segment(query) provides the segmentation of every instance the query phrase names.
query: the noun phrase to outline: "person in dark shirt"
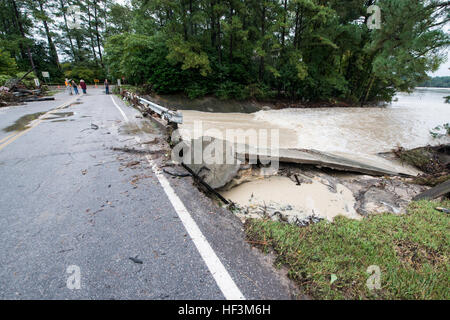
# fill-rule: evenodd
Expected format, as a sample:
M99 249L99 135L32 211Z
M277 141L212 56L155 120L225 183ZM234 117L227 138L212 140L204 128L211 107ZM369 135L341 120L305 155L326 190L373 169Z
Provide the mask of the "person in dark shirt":
M108 94L109 94L109 83L107 79L106 78L104 83L105 89L105 93Z
M85 82L82 78L80 81L80 86L83 92L83 94L87 94L87 87Z

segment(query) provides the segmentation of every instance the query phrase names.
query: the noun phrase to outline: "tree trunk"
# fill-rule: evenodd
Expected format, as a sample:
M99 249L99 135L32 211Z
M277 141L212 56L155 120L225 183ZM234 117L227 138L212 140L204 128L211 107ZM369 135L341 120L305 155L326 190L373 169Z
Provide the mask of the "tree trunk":
M90 8L90 3L91 2L87 1L87 5L88 21L89 29L88 27L90 37L91 51L92 49L93 56L97 64L98 64L98 60L97 55L95 50L94 37L92 30L92 24Z
M48 24L46 19L47 18L43 18L43 20L42 20L46 34L51 55L53 59L59 70L61 69L59 59L56 48L52 39ZM46 16L46 14L43 7L42 0L38 1L40 12L42 15L44 17Z
M230 2L230 15L229 19L230 27L230 39L229 50L229 54L230 64L234 63L233 62L233 25L233 5L232 0Z
M281 39L283 51L285 49L285 45L286 29L286 25L285 27L287 20L287 0L284 0L284 10L283 19L282 36L281 34L282 39Z
M101 49L101 42L100 38L98 18L97 9L97 0L94 0L94 11L95 27L97 42L98 52L100 60L100 64L104 67L103 63L103 59Z
M63 13L64 24L67 36L69 40L69 42L73 57L75 61L79 61L79 58L74 46L72 38L70 34L70 30L68 27L67 18L63 0L59 0L61 12Z
M299 7L297 4L296 11L295 23L294 38L294 43L293 41L294 48L297 48L298 43L298 39L299 19Z
M17 6L15 0L10 0L14 10L14 13L17 24L19 26L19 30L23 39L25 40L28 38L26 38L22 23L20 18L20 14L17 8ZM38 77L38 73L37 71L33 60L31 51L29 46L26 47L27 52L30 62L30 64L33 69L36 76L37 77Z
M183 22L184 40L187 41L188 39L188 29L186 19L187 19L186 14L186 10L184 0L181 0L182 18Z
M104 26L105 34L108 34L108 30L107 17L107 0L104 0Z
M11 21L3 19L4 28L5 32L4 34L9 34L9 26L13 25L14 27L14 33L17 33L17 31L20 35L19 27L17 23L15 18L12 18ZM21 59L26 60L27 58L27 53L26 53L22 43L18 43L19 47L20 55Z
M264 37L265 31L266 10L266 7L264 3L263 4L262 10L261 25L261 33L262 37ZM263 80L265 65L264 56L262 56L260 57L259 70L259 80L261 81ZM264 48L264 43L263 45L263 50Z
M216 47L216 31L215 24L216 26L215 17L214 9L215 1L211 0L210 2L210 6L211 14L210 12L211 28L211 45L213 48Z
M193 13L193 5L192 0L189 0L189 18L190 34L191 36L194 35L194 28L192 19Z
M217 18L218 39L218 43L217 47L219 56L219 64L222 64L222 45L221 28L221 14L219 14ZM219 5L220 3L220 1L222 0L218 0Z

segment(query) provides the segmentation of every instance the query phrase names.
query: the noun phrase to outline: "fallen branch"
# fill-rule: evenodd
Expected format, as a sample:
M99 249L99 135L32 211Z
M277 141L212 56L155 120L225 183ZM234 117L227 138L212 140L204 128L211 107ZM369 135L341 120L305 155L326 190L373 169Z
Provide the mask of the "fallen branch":
M163 173L164 172L172 176L179 177L188 177L192 175L190 174L184 174L171 172L165 169L163 169Z
M150 151L144 150L140 150L129 148L124 148L112 147L114 148L110 148L114 151L118 151L128 153L146 155L159 154L164 153L164 150Z
M229 205L229 201L227 200L209 185L192 170L187 166L183 163L182 164L182 165L194 178L197 181L201 184L210 192L217 196L224 204Z

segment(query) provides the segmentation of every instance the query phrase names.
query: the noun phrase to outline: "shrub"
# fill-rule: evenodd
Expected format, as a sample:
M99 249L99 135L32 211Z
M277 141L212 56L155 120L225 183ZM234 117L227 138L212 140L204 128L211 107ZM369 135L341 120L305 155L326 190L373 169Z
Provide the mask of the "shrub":
M206 87L199 85L201 84L194 83L186 88L185 91L186 95L191 99L193 99L204 96L206 95L208 91Z
M249 97L248 90L242 85L238 83L230 81L226 81L221 84L217 87L216 94L219 99L225 100L230 99L243 100L248 98Z
M8 75L0 74L0 87L3 86L5 86L9 79L10 81L11 77Z

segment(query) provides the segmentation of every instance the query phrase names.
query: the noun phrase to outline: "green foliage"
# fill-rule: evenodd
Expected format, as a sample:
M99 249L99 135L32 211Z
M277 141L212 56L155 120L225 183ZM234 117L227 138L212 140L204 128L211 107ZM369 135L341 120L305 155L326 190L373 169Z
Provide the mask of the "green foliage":
M216 95L221 99L231 99L242 100L248 98L248 92L244 86L238 83L231 81L226 81L222 83L221 83L216 90Z
M408 214L402 215L387 214L370 216L361 221L352 220L338 216L333 223L325 221L304 228L272 221L251 220L246 225L246 230L249 240L266 250L273 249L277 256L276 265L288 267L288 276L296 281L304 292L317 299L441 299L446 300L450 298L448 261L450 252L449 215L435 210L437 206L446 207L450 205L449 200L441 203L423 201L410 204ZM369 275L366 271L372 264L381 268L381 290L369 290L366 285Z
M204 87L197 83L193 83L188 87L186 87L185 92L187 96L191 99L193 99L204 96L207 94L207 88Z
M438 21L447 21L448 6L440 6L436 1L382 0L378 3L382 9L383 23L381 30L369 30L364 23L354 23L367 18L366 1L360 0L347 1L336 0L325 3L315 0L265 1L245 1L233 0L225 2L209 1L161 1L135 3L131 14L140 26L134 25L134 33L125 36L123 46L107 49L113 71L121 60L120 68L124 74L124 65L130 64L128 70L136 70L131 81L135 84L149 82L156 93L184 92L192 98L212 93L223 99L264 98L275 94L296 99L317 100L344 99L352 102L389 101L398 90L408 91L427 78L426 73L436 69L444 59L442 48L450 44L448 35L433 26ZM145 37L138 41L148 49L135 51L129 49L126 44L130 37ZM128 63L122 50L129 52ZM107 45L113 45L113 39Z
M0 15L4 22L0 26L0 50L9 52L20 71L28 71L34 63L39 78L42 71L51 72L51 82L61 81L64 77L81 78L125 77L128 83L142 85L160 93L184 92L191 97L214 94L223 99L237 99L277 97L308 100L331 100L340 99L362 104L368 101L390 101L397 91L410 91L417 85L428 79L427 73L435 71L445 59L445 49L450 43L449 36L443 27L450 19L448 3L437 0L380 0L375 2L382 10L382 30L369 30L365 23L368 19L367 6L374 1L360 0L263 0L226 0L169 0L131 1L126 6L112 1L53 0L47 1L12 0L0 2ZM70 4L79 5L81 10L80 28L69 28L67 11Z
M0 75L14 75L18 70L15 60L10 56L9 52L5 51L0 48Z
M31 88L35 87L35 81L34 83L35 75L32 73L28 73L26 77L21 81L26 87ZM28 72L20 72L16 74L15 78L20 79Z
M194 42L183 41L180 35L178 35L167 40L167 44L169 52L167 58L170 62L174 64L181 63L181 69L184 70L193 69L197 69L200 74L204 76L211 72L211 68L207 54L201 50L201 44Z
M11 78L11 76L0 74L0 87L3 86L5 86L7 83Z
M98 79L101 81L106 78L105 73L103 69L94 64L88 65L90 64L76 64L66 63L62 65L62 69L66 78L75 80L77 82L82 79L87 83L94 84L94 79Z

